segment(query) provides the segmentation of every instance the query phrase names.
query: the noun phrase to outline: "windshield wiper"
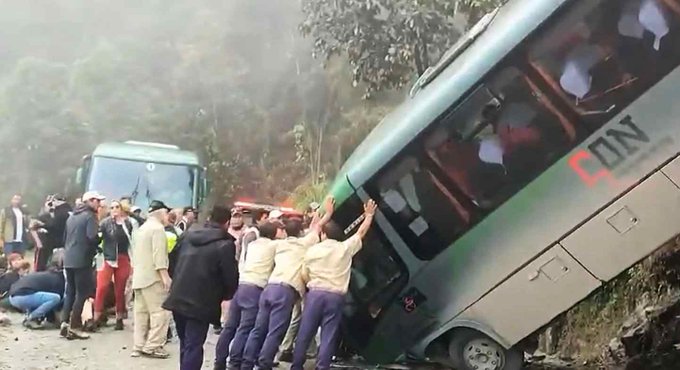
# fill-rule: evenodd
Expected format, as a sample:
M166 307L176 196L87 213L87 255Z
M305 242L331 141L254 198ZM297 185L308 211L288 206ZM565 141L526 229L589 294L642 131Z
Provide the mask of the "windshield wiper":
M410 90L409 95L412 98L424 87L432 81L459 56L485 31L495 18L500 10L500 6L483 17L444 54L437 64L428 68L419 78Z

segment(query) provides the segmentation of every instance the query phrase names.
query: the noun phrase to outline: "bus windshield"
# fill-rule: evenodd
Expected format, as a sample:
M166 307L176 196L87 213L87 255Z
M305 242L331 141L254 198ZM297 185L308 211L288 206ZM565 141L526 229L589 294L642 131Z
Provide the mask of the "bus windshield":
M148 208L149 203L153 200L160 200L172 207L193 206L194 185L196 174L196 169L190 166L184 165L152 163L102 157L94 157L92 162L87 184L88 189L96 190L105 195L109 199L118 199L125 196L131 196L134 204L144 210Z

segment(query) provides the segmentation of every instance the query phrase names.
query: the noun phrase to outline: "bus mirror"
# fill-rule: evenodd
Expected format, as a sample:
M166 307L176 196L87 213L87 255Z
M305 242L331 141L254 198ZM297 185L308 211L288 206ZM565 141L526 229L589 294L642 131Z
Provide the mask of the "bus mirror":
M207 198L208 195L210 191L210 182L207 178L207 174L204 173L203 182L203 198Z

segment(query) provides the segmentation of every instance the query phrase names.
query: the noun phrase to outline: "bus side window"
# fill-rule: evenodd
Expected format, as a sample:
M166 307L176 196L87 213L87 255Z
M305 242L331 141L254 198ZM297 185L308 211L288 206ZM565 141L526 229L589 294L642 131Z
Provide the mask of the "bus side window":
M407 156L380 173L377 179L367 186L367 190L378 203L381 210L394 226L418 258L428 260L446 248L462 234L468 228L470 220L469 213L437 178L414 156Z
M529 63L542 77L573 109L592 130L597 129L679 64L680 60L680 6L676 0L593 0L575 2L530 46Z
M561 156L576 139L576 132L573 124L558 111L531 80L514 67L506 67L486 81L483 94L494 97L486 101L475 98L468 99L448 117L441 122L438 128L425 143L427 154L443 171L454 185L481 209L492 210L510 197ZM466 132L468 127L476 127L471 133L460 132L462 127ZM466 112L462 116L455 112Z

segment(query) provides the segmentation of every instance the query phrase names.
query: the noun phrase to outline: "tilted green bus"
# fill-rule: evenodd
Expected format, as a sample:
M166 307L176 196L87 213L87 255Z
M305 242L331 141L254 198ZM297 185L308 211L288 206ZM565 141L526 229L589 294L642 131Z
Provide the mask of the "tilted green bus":
M373 197L379 205L376 221L361 252L355 257L344 323L344 342L371 362L382 363L409 356L442 360L460 369L520 369L523 351L535 332L680 232L680 0L512 0L485 18L416 83L407 101L386 117L349 158L331 188L338 204L334 219L351 235L361 219L362 202Z
M80 193L94 189L111 199L119 199L125 196L131 196L134 204L146 211L151 200L161 200L171 207L199 207L207 195L207 186L206 171L196 153L189 151L180 150L176 145L129 141L124 143L103 143L97 146L93 153L84 157L83 162L77 173L75 182L79 185Z

